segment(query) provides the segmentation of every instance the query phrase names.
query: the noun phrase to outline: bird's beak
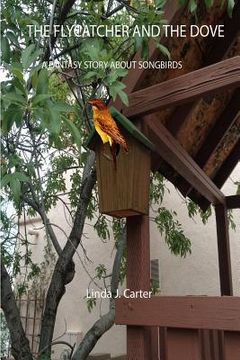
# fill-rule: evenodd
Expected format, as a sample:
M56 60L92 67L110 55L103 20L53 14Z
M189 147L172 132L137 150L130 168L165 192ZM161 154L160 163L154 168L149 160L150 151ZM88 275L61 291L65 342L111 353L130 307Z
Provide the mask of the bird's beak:
M91 99L87 101L89 102L88 103L92 105L93 104L93 100Z

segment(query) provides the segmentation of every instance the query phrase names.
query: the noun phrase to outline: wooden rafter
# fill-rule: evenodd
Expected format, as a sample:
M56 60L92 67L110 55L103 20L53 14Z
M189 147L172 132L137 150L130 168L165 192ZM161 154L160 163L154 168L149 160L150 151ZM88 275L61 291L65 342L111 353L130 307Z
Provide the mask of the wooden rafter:
M229 57L233 56L231 53L232 44L240 28L239 14L240 8L240 1L238 1L235 6L231 19L227 13L223 22L225 31L225 36L215 39L212 46L208 47L206 53L205 51L202 67L206 67ZM189 104L184 104L183 106L179 106L168 120L166 126L171 132L174 136L176 134L187 116L191 113L196 106L196 103L191 105Z
M194 159L198 165L202 168L204 167L209 159L214 153L221 142L222 142L229 131L239 118L240 114L240 89L236 89L229 103L225 109L217 120L214 127L205 140L202 146L199 150ZM184 196L190 196L191 187L183 181L180 181L180 190Z
M211 202L215 204L219 203L224 204L225 202L225 198L223 194L214 184L209 178L182 147L171 134L157 119L150 115L144 119L148 127L148 134L149 138L154 144L156 148L155 150L161 158L165 160L169 164L182 176L203 196Z
M225 31L224 33L224 37L219 37L215 39L212 47L209 47L208 51L205 53L205 57L204 66L207 66L217 62L222 58L224 58L225 55L228 50L229 46L240 29L239 12L240 14L240 1L236 1L235 4L235 8L234 6L232 17L230 17L227 13L223 22Z
M198 152L194 159L202 168L207 162L207 161L217 148L219 144L223 141L224 138L240 116L240 88L235 91L229 103L220 116L217 120L215 126L207 137L204 143L204 146L201 147Z
M225 89L235 88L240 86L240 56L236 56L212 65L181 76L177 78L166 81L135 92L131 93L129 97L129 107L124 108L124 114L128 117L132 117L141 116L152 113L162 108L190 102L199 97Z
M234 195L230 196L226 196L226 203L227 209L240 209L240 195Z
M219 170L213 180L216 185L220 188L222 187L237 164L240 159L240 139L232 151L224 162Z

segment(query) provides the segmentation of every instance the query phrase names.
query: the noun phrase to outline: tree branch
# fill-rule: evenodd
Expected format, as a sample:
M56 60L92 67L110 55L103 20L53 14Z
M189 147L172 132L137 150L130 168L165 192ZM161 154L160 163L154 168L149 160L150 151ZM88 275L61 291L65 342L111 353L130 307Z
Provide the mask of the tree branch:
M110 304L109 311L98 320L94 324L84 337L82 341L76 350L73 356L72 360L85 360L91 351L94 347L101 336L113 326L115 317L115 299L117 291L119 284L119 277L122 257L123 257L126 246L126 229L125 227L122 236L118 243L118 247L116 253L114 261L113 268L111 283L111 287L112 297L110 300Z
M41 208L40 204L24 195L22 197L23 201L33 208L40 216L48 234L56 251L58 255L60 255L62 251L61 246L60 246L54 231L50 222L44 210L44 209Z
M12 354L16 360L33 360L30 349L29 342L26 336L22 326L20 315L16 302L13 291L11 287L10 277L2 261L1 262L1 302L2 300L1 306L3 310L7 323L8 328L10 333L11 341L11 348Z
M40 340L39 351L43 354L50 357L51 351L51 344L53 336L57 310L60 301L65 292L65 285L72 281L75 273L74 264L72 260L74 254L81 240L88 206L90 201L93 188L96 182L96 174L95 169L92 168L95 161L95 153L90 152L83 172L82 183L80 191L79 204L76 211L74 224L69 237L57 261L48 291L46 299L46 306L43 314L41 335Z
M73 6L76 1L77 0L69 0L67 1L66 1L57 20L57 24L61 26L65 21L67 17L69 12ZM57 39L57 37L52 35L50 39L50 46L48 46L43 57L43 62L46 61L48 61L50 56L50 48L53 49Z

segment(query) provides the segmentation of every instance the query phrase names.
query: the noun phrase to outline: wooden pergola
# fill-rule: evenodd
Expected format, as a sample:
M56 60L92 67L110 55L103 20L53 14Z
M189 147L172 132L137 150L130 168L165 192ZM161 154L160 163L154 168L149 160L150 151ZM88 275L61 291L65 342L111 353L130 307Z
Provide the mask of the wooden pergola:
M156 147L152 155L152 170L160 172L179 189L184 196L188 196L205 211L210 204L214 204L216 216L220 286L220 293L228 297L209 298L193 297L189 298L173 297L158 297L147 300L139 299L131 300L119 298L116 302L116 323L127 325L127 337L128 359L199 360L239 360L240 348L240 299L233 296L227 210L240 208L240 195L224 196L221 188L240 159L240 1L236 1L232 19L228 17L224 8L216 1L209 11L203 6L200 11L199 23L214 24L223 23L225 27L225 37L216 39L205 38L163 39L163 43L170 49L173 61L183 60L184 65L182 70L144 70L132 69L124 80L129 97L129 107L125 107L119 102L114 104L117 109L134 122ZM133 290L148 290L150 285L149 220L147 216L135 216L127 218L127 287ZM170 24L191 24L195 19L186 9L176 9L176 1L168 1L165 14ZM150 52L150 60L162 60L158 50L151 43ZM140 57L136 54L134 60L138 61Z

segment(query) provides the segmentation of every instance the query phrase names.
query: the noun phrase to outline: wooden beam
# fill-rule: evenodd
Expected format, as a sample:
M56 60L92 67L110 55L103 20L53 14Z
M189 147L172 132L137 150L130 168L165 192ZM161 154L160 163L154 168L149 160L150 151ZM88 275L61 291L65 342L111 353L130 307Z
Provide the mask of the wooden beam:
M208 47L206 52L204 53L204 57L202 67L205 67L211 65L231 56L232 45L237 34L240 29L239 12L240 14L240 1L238 1L234 7L233 13L231 19L227 13L226 14L223 23L225 31L224 37L219 37L214 39L213 43ZM168 121L166 126L174 136L177 133L187 115L190 114L196 105L196 103L192 104L185 104L176 108L172 116Z
M226 205L227 209L240 209L240 195L234 195L230 196L226 196Z
M225 204L225 198L223 194L213 183L209 178L182 147L167 129L152 116L144 117L149 128L148 133L149 138L155 146L155 150L159 156L175 169L178 173L202 195L212 203L216 204L219 203Z
M199 97L225 89L240 87L240 56L236 56L231 58L209 66L161 83L134 92L129 95L129 107L124 107L124 115L131 117L139 116L152 113L162 108L190 102Z
M226 332L224 338L225 336L225 342L224 346L225 354L225 360L239 360L240 348L240 332Z
M229 103L217 120L215 125L211 132L206 138L202 147L198 152L194 159L200 167L203 167L207 162L210 157L216 150L216 149L227 134L231 128L240 117L240 89L237 89L233 95Z
M216 150L219 145L224 139L227 134L231 129L233 125L237 122L240 116L240 89L237 89L234 93L229 103L217 120L215 126L206 138L206 139L194 158L197 164L202 168L204 167L211 156ZM191 193L192 189L183 179L179 181L180 190L183 196L187 196L191 197Z
M229 177L231 173L234 169L240 159L240 139L237 144L235 146L233 150L228 157L224 162L215 176L213 180L216 185L220 188L221 188Z
M115 320L116 324L142 326L161 326L171 328L200 329L211 329L231 331L240 331L240 297L218 297L196 296L157 296L149 299L131 299L123 297L116 300L116 315Z
M198 330L194 329L184 329L168 328L167 333L167 354L168 356L166 360L192 359L197 360L202 360Z
M204 54L205 57L204 62L205 66L207 66L216 62L220 60L220 58L223 58L229 47L229 46L233 40L236 36L240 28L239 14L240 12L240 1L235 1L235 5L233 9L232 17L228 17L230 16L226 13L225 18L223 22L224 28L224 37L220 37L214 38L213 46L209 47L208 51Z
M240 140L235 146L233 150L228 157L224 162L213 179L212 180L215 185L219 188L221 188L229 177L231 173L234 169L240 159ZM208 208L210 204L209 203L206 199L202 198L200 198L198 202L203 211L204 211Z
M150 285L150 245L149 224L149 220L148 216L133 216L127 218L127 288L135 291L140 290L145 290L149 291ZM127 351L128 359L132 360L136 359L143 360L149 360L151 359L149 351L149 340L146 328L143 327L127 326Z
M228 226L227 211L226 206L222 205L223 204L219 204L215 206L216 219L217 233L218 249L219 271L220 281L221 295L227 295L231 296L233 293L232 281L231 262L230 248L229 239L229 231Z

